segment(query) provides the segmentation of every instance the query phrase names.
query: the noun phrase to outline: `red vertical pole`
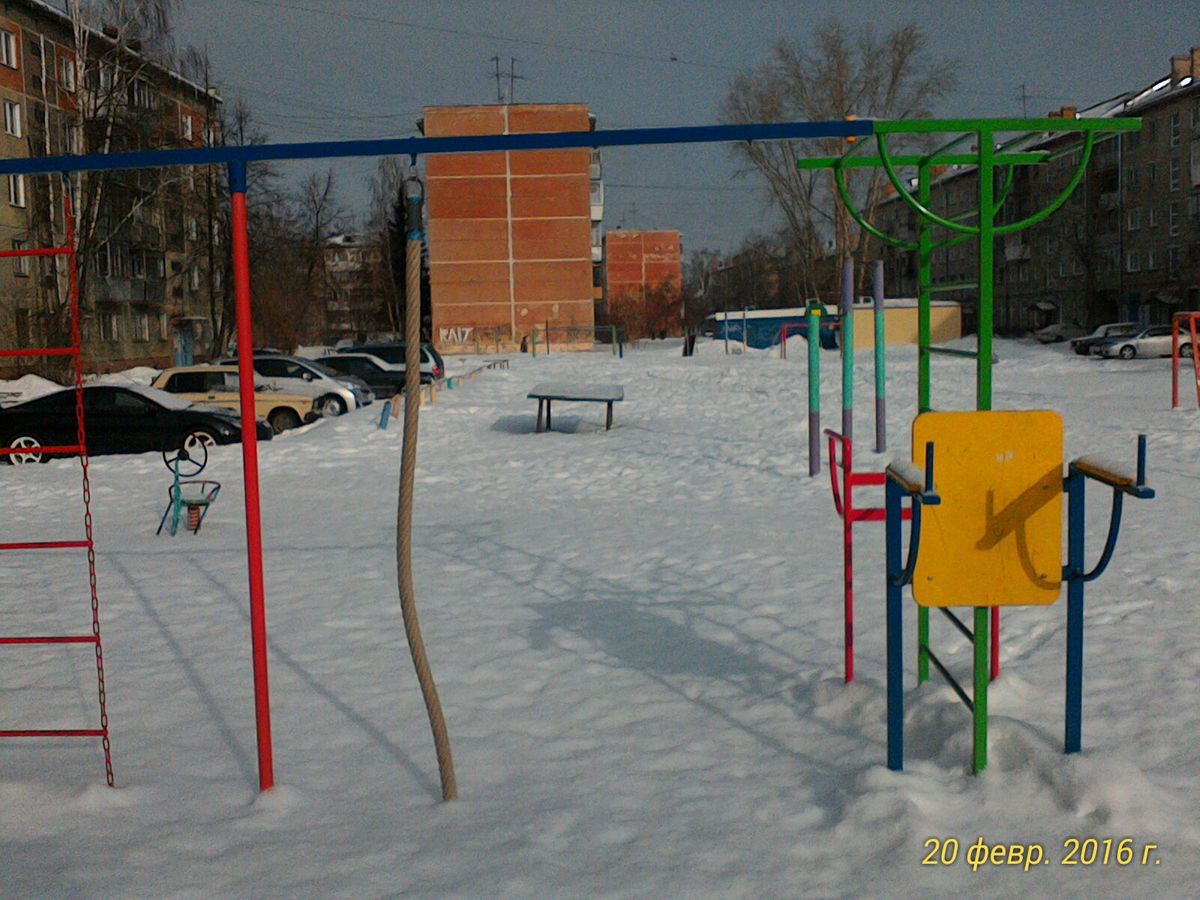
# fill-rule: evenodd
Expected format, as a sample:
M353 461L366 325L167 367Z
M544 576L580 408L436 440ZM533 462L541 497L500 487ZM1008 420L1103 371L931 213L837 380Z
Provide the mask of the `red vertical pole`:
M842 443L843 525L844 579L844 679L846 683L852 682L854 677L853 622L853 538L852 469L851 446L849 440Z
M1193 374L1196 386L1197 400L1199 406L1200 404L1200 340L1198 340L1197 325L1197 314L1189 314L1189 328L1191 340L1193 368Z
M1177 408L1179 403L1179 362L1180 358L1179 349L1179 319L1178 315L1172 315L1172 409Z
M232 244L242 436L243 472L244 479L254 692L260 791L266 791L274 787L269 697L261 522L257 444L257 428L254 377L246 200L246 163L241 161L229 162L228 169L232 208Z

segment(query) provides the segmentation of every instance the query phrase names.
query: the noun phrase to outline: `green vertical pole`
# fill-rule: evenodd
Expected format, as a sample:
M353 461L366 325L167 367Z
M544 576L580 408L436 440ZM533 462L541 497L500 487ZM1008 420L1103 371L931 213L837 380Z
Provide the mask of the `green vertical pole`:
M931 407L931 290L932 224L923 216L918 216L918 413L929 411ZM929 607L918 606L917 665L918 685L929 680ZM920 203L928 209L931 199L931 167L927 164L919 167L918 176L918 192Z
M993 136L990 130L982 129L978 132L979 146L979 215L977 349L977 410L990 410L992 406L992 352L993 318L994 238L994 189Z
M990 608L986 607L976 607L974 619L974 663L973 670L974 680L973 703L973 772L977 774L987 767L987 737L988 725L987 696L990 677L988 629Z
M874 352L875 408L875 452L880 453L887 451L886 426L886 338L884 300L884 264L882 260L876 260L873 264L872 290L873 294Z
M918 216L918 349L918 413L931 410L931 352L931 290L932 224L923 216ZM919 198L922 205L928 208L931 200L931 171L929 165L919 166L918 186ZM925 610L924 615L927 623L928 615Z

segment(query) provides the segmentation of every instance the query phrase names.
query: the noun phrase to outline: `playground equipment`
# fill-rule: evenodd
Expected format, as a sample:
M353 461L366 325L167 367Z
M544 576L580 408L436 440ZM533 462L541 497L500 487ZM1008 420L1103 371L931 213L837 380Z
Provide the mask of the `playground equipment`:
M934 353L976 360L976 409L983 412L992 408L994 245L997 236L1015 233L1041 222L1064 204L1082 180L1099 134L1138 130L1142 122L1134 118L1088 119L1051 117L1044 119L976 119L876 122L874 132L877 155L867 157L860 152L866 142L851 142L842 156L797 160L798 169L830 170L840 200L859 227L885 244L918 253L918 356L917 409L920 414L931 410L931 360ZM855 205L847 185L845 171L857 168L881 168L898 197L917 214L917 241L907 241L890 236L868 222ZM1061 191L1041 210L1010 222L998 223L997 218L1013 186L1017 166L1037 165L1077 152L1079 156L1074 172ZM974 351L932 345L931 306L933 292L962 289L977 289L977 339ZM946 166L975 166L978 176L978 203L976 209L961 220L946 218L931 210L931 188L935 172ZM976 283L932 285L932 252L973 238L978 243L978 275ZM894 155L889 148L890 137L956 135L927 154ZM1080 134L1083 140L1054 151L1021 149L1032 142L1031 136L1073 134ZM845 393L854 369L843 356L843 436L852 439L853 397ZM991 635L991 678L999 674L999 607L992 608ZM897 172L903 167L916 168L916 197ZM928 635L928 609L922 606L918 612L920 633ZM951 232L951 236L934 243L933 227ZM996 191L997 169L1004 169L1003 183ZM968 142L974 146L965 154L956 149ZM998 145L999 134L1016 135ZM842 345L854 346L845 332ZM847 303L844 275L843 304Z
M1190 335L1190 354L1192 358L1194 376L1198 405L1200 405L1200 340L1197 323L1200 319L1200 311L1174 313L1172 317L1172 408L1179 408L1179 371L1181 355L1180 350L1180 328L1186 324Z
M1102 575L1111 560L1119 534L1124 495L1147 500L1155 495L1145 482L1146 436L1138 435L1136 471L1129 473L1098 457L1075 458L1063 477L1063 428L1061 418L1053 411L922 413L912 423L913 459L924 458L923 473L911 462L894 462L887 468L885 491L886 564L887 766L895 771L903 768L902 588L909 585L920 609L938 608L973 645L973 693L969 694L929 646L927 627L918 626L918 684L926 682L931 661L973 715L972 771L978 773L987 766L988 607L1052 604L1057 601L1064 581L1068 584L1064 753L1078 752L1081 745L1084 585ZM1085 483L1088 478L1111 487L1113 496L1108 533L1099 561L1089 572L1085 563ZM902 559L903 500L910 499L911 526L907 556ZM1066 566L1062 564L1062 493L1068 495ZM952 613L951 606L974 607L973 629Z
M59 186L62 203L63 242L61 246L0 251L0 258L62 257L68 282L67 294L70 336L69 346L0 350L0 358L35 358L66 357L70 359L73 378L77 437L74 445L39 447L39 453L46 455L78 455L81 467L84 540L18 541L0 543L0 551L34 551L68 549L86 549L91 618L91 633L83 635L0 636L0 646L11 647L58 644L91 644L95 657L98 693L98 728L32 728L0 730L0 738L97 738L101 740L107 785L114 786L106 697L105 672L100 627L89 470L89 459L83 400L79 290L75 245L74 217L69 180L65 179ZM20 455L26 447L0 448L0 456ZM53 183L48 194L53 202Z
M1079 183L1096 131L1134 130L1141 123L1132 119L1073 120L1052 119L887 121L857 120L444 137L407 138L229 146L102 154L29 157L0 160L0 175L30 175L189 166L223 166L227 169L231 208L231 242L241 404L251 641L260 790L267 790L275 784L271 740L262 541L252 358L252 333L246 201L248 163L297 159L408 156L414 165L421 154L461 153L826 138L838 139L876 137L881 156L867 165L883 164L906 202L922 211L920 244L924 286L928 289L929 243L926 210L931 166L960 162L980 166L981 213L977 227L950 222L951 229L977 234L986 252L980 258L979 360L991 360L991 268L994 236L1027 226L1064 203L1070 190L1037 217L1002 226L995 226L994 167L1022 156L1028 162L1045 160L1050 154L995 153L992 140L996 132L1086 132L1083 161L1069 188ZM886 157L888 134L965 132L969 134L952 142L951 147L975 134L979 137L978 153L953 155L944 150L922 156ZM900 184L893 167L916 164L923 186L914 200ZM924 316L920 385L928 385L928 312ZM990 377L978 379L981 407L990 405ZM107 726L103 711L103 683L101 674L102 731L87 732L104 735L107 762ZM398 538L411 541L403 515L398 517ZM78 356L78 331L72 347L50 352ZM86 517L89 539L70 546L88 546L91 566L90 516ZM409 453L409 414L406 409L405 453ZM928 408L928 391L919 387L922 409ZM406 632L415 655L414 635L406 617ZM94 625L98 671L100 667L98 625ZM66 249L33 251L73 253L73 235ZM414 354L419 343L415 327L409 345ZM864 164L862 159L837 164L848 166ZM414 455L416 431L414 418L411 432ZM418 367L414 357L407 369L415 373ZM406 393L406 401L417 393L415 386ZM410 256L418 242L409 240Z
M203 441L192 438L176 451L163 451L163 462L173 474L173 482L168 491L169 498L155 535L160 535L170 516L169 535L175 536L185 508L187 512L185 528L194 534L198 532L209 509L219 494L221 486L219 482L208 480L181 480L181 476L191 479L203 472L208 462L207 446Z
M853 523L861 521L883 521L885 511L883 507L854 507L853 488L860 486L882 486L886 480L883 472L853 472L852 441L830 428L824 432L828 439L828 455L834 507L843 523L844 641L844 679L847 684L854 678L853 632ZM911 510L905 509L902 516L906 520L911 517ZM841 474L840 486L838 476L839 460L839 445Z

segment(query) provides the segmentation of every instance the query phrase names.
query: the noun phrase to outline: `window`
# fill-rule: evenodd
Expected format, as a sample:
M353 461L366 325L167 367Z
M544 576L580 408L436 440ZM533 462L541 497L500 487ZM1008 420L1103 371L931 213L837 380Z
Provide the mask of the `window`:
M1160 266L1160 254L1152 249L1147 251L1145 268L1148 270L1154 270Z
M0 28L0 63L6 66L14 69L18 67L18 60L16 38L14 33Z
M1147 122L1145 128L1145 132L1147 141L1152 143L1156 140L1157 122L1152 120Z
M1148 224L1149 227L1154 228L1158 226L1159 222L1158 210L1157 207L1149 207Z
M133 251L130 256L130 273L132 278L145 278L145 261L144 254L140 251Z
M177 372L170 376L164 388L171 393L201 393L206 392L206 380L204 372Z
M169 335L169 324L168 315L165 313L161 313L158 318L159 328L159 336L160 340L166 340Z
M1172 147L1178 146L1180 142L1180 115L1177 111L1170 115L1169 123L1170 131L1169 145Z
M65 56L60 58L59 62L60 80L60 87L64 90L70 92L74 92L76 88L75 69L75 63L73 57Z
M132 335L134 340L140 342L147 342L150 340L149 317L148 313L144 311L135 311L132 316Z
M21 105L19 101L4 100L4 125L5 133L11 136L19 138L22 136Z
M1167 247L1167 265L1170 275L1175 276L1178 271L1179 260L1178 255L1178 247Z
M1128 166L1125 171L1126 185L1128 189L1135 189L1139 187L1140 175L1140 169L1136 166Z
M26 207L24 175L13 175L9 174L8 178L9 200L9 204L14 207L22 208Z
M152 91L150 85L144 80L139 78L132 81L129 86L128 93L128 101L130 106L137 108L148 109L152 109L154 105Z
M1127 257L1126 270L1129 272L1135 272L1140 270L1140 254L1137 250L1128 252Z
M119 340L119 326L120 316L118 311L110 309L98 311L97 315L99 330L99 340L112 342Z
M1179 205L1176 201L1169 204L1169 211L1168 230L1169 236L1177 236L1180 230L1179 217Z
M1157 180L1157 165L1152 163L1146 166L1147 174L1147 184L1152 186L1156 184Z
M187 141L193 141L193 125L191 116L185 112L181 117L181 131L183 139Z
M201 282L200 275L200 271L198 267L192 267L190 271L189 286L192 291L196 291L199 290Z
M1179 159L1172 159L1170 162L1170 174L1169 187L1172 192L1180 189L1181 181L1181 165Z
M14 271L15 275L24 277L28 277L30 273L30 257L13 257ZM27 249L27 241L14 239L12 242L12 250L17 251L21 251Z
M185 226L185 231L187 239L194 241L198 239L198 224L196 219L194 216L190 216L186 219Z
M65 154L77 154L81 153L79 137L80 132L78 127L68 122L63 122L60 127L60 137L62 152Z
M1141 229L1141 209L1130 209L1127 214L1127 231L1135 231Z

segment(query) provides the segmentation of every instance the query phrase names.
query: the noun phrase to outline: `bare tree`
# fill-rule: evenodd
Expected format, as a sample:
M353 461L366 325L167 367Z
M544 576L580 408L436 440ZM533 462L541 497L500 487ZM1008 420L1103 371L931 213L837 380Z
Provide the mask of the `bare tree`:
M882 36L869 26L853 31L833 20L816 28L809 46L784 38L775 44L770 61L733 79L722 107L723 118L732 123L841 120L852 116L891 119L929 116L933 104L950 94L956 85L956 62L933 57L927 39L916 24L908 24ZM836 257L865 256L869 234L852 232L851 221L836 198L832 174L826 171L802 171L795 165L802 157L842 155L849 145L836 139L758 142L737 145L735 152L765 180L771 203L782 212L793 245L809 265L823 254L823 241L832 237ZM848 187L859 209L870 219L883 197L884 177L876 170L847 170ZM818 295L817 280L805 272L802 292L808 296Z

